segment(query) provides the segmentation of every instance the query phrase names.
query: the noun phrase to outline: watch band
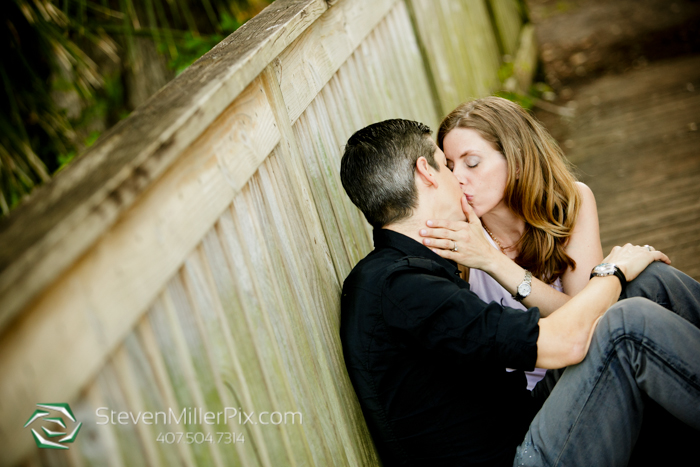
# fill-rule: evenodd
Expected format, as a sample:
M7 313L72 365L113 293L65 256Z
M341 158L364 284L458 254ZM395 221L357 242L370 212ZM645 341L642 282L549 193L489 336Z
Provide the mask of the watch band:
M621 286L621 295L624 293L627 285L627 281L625 275L620 269L620 268L613 264L609 264L613 269L613 273L608 273L602 274L596 273L596 269L598 266L609 265L605 263L601 263L601 265L594 267L589 279L595 277L604 277L614 275L619 279Z
M526 270L524 279L523 280L516 289L516 294L512 296L516 301L521 301L528 296L531 292L532 273Z

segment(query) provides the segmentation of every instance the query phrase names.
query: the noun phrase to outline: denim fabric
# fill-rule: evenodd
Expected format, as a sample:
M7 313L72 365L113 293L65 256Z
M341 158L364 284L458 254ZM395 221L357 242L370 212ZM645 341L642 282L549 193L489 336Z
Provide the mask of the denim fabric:
M513 466L623 466L627 464L641 427L644 410L644 400L648 397L694 429L700 430L700 318L700 284L676 270L659 263L655 263L628 286L625 296L637 295L658 301L663 307L645 298L631 298L622 300L608 310L597 326L586 358L579 364L568 368L554 386L541 409L531 424L522 444L518 447ZM544 397L553 381L541 381L534 396Z
M660 262L653 262L637 278L629 283L627 289L619 298L642 297L647 298L684 318L692 323L695 327L700 327L700 284L679 270Z

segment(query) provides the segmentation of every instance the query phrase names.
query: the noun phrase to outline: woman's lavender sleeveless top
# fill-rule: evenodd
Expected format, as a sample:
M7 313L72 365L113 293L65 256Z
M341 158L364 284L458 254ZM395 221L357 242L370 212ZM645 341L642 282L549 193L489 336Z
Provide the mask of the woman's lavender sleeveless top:
M505 306L517 309L526 310L525 306L513 298L511 294L499 284L499 283L486 273L477 269L470 269L469 274L469 280L470 288L479 298L488 303L493 301ZM532 390L537 382L543 378L547 369L536 368L531 372L526 372L528 383L528 389ZM563 292L561 282L558 278L551 286L558 291ZM494 248L498 248L492 238L484 231L486 236Z

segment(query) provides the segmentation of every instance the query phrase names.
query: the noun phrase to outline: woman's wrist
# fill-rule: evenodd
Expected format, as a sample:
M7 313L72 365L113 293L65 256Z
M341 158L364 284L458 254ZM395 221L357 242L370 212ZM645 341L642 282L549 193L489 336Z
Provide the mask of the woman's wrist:
M495 278L499 271L503 271L511 264L509 263L515 264L507 256L503 254L497 249L493 248L488 254L485 258L485 264L480 269L491 276Z

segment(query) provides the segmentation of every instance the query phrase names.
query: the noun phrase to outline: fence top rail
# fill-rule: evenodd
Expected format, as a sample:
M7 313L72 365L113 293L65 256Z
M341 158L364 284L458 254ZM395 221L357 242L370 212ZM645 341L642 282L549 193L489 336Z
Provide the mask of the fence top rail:
M0 333L44 289L94 244L140 196L217 117L256 76L333 4L336 0L277 0L215 47L163 88L129 116L103 135L98 142L50 182L39 188L19 207L0 223Z

